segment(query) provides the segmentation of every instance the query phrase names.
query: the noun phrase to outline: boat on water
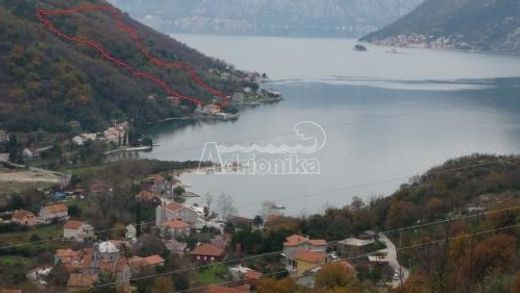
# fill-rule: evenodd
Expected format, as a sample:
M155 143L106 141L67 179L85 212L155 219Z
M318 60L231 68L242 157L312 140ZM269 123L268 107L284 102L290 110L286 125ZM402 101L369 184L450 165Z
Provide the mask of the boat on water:
M364 45L360 44L356 44L354 47L354 51L363 52L367 51L367 49Z

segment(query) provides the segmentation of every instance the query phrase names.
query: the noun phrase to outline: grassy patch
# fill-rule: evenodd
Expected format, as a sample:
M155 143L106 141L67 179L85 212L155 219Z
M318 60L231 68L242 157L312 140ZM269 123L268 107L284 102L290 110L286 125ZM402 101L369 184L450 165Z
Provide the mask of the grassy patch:
M197 273L197 281L201 283L206 285L211 284L222 283L220 282L226 281L226 276L229 275L229 271L227 267L225 265L222 264L218 265L212 266L202 270Z
M47 226L39 228L31 229L26 231L7 233L0 233L0 243L8 243L13 244L29 242L32 235L37 235L41 240L45 240L53 238L53 239L58 238L63 236L63 225L59 224L55 225Z
M33 258L26 257L13 255L8 255L0 257L0 266L3 267L21 267L19 266L26 267L30 267L34 262Z

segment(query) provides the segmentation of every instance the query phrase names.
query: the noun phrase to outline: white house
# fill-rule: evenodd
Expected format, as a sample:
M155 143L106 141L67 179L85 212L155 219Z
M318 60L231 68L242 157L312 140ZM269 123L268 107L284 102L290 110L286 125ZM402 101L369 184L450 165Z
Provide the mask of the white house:
M172 202L167 204L165 202L161 205L156 207L156 226L160 228L162 224L171 220L180 220L187 224L190 227L194 227L197 222L198 222L199 214L195 211L179 203Z
M86 240L94 238L94 227L82 221L74 220L70 220L65 223L64 228L64 232L63 237L66 239L73 239L77 241L82 242Z
M126 226L126 229L125 238L131 240L135 240L137 235L137 231L136 227L132 224L130 224Z
M61 203L56 203L58 204L54 204L43 206L40 209L39 214L40 220L48 222L54 220L54 219L61 220L68 218L68 208L65 204Z

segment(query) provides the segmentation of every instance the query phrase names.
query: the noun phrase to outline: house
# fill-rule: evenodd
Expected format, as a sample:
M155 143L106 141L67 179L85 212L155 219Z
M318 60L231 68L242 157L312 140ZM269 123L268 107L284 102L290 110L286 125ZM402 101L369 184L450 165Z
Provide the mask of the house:
M161 175L157 174L153 176L149 182L151 186L150 185L150 189L156 193L164 193L171 194L173 191L173 182L167 179Z
M56 264L61 262L61 263L65 265L80 261L81 259L81 252L70 249L66 248L68 249L58 249L55 254L54 257L54 263Z
M98 274L96 273L74 273L70 274L69 279L67 283L67 292L72 292L87 291L92 288L97 281L98 279Z
M223 259L224 255L224 249L215 245L207 243L198 246L192 251L190 253L194 262L210 262L217 261Z
M148 267L152 267L163 266L165 261L161 256L157 255L153 255L146 257L142 257L136 256L132 257L128 262L132 270L137 272L144 268Z
M333 248L340 257L352 257L368 253L372 245L376 242L372 240L366 240L351 237L340 241L335 244Z
M157 205L159 205L161 202L160 198L156 193L145 190L139 192L135 197L137 201L142 202L151 202Z
M98 244L97 243L96 255L96 259L98 260L115 261L119 258L120 254L120 249L117 247L118 246L110 241L105 241Z
M33 226L37 224L37 217L32 212L24 210L16 210L12 215L12 221L20 225L25 226Z
M68 216L68 208L65 204L61 203L56 203L58 204L54 204L43 206L40 208L39 215L40 219L44 221L49 222L56 219L57 220L63 220L67 218Z
M296 254L301 250L325 253L327 248L327 242L322 239L312 239L296 234L287 237L285 242L283 243L284 247L283 252L286 259L286 266L289 268L294 268L296 264L295 259Z
M54 266L47 265L45 266L40 266L33 269L29 271L26 275L27 280L28 280L37 285L44 286L45 286L47 282L46 281L48 276L52 270ZM0 289L0 293L2 292Z
M171 220L180 220L188 224L190 228L195 226L198 222L199 214L195 211L179 203L173 202L166 204L165 202L161 205L156 207L156 226L159 227L164 223Z
M187 235L190 233L190 229L189 225L185 222L181 220L172 219L163 223L161 226L161 229L163 236L167 236L174 237L178 236Z
M302 276L306 272L317 267L321 266L327 262L327 256L325 253L306 250L299 250L296 254L294 259L296 263L296 276Z
M86 240L94 239L94 227L82 221L76 220L70 220L65 223L64 228L63 237L66 239L73 239L77 241L82 242Z
M203 107L202 112L208 114L217 114L221 112L221 107L217 105L213 104L210 104Z

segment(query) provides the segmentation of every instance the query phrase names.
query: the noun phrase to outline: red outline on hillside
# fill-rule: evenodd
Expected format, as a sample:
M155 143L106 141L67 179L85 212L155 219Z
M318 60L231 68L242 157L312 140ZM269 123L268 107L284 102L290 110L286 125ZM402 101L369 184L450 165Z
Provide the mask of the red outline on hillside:
M52 10L42 9L38 9L36 14L40 22L44 24L51 32L69 41L75 42L95 49L106 59L118 66L125 68L132 74L137 77L147 79L155 83L169 95L192 102L198 105L202 105L204 103L199 99L185 95L175 90L164 81L151 73L137 70L132 66L122 60L115 57L105 48L97 42L84 37L68 35L54 26L54 24L46 17L60 15L68 15L87 12L104 11L110 12L115 22L118 29L130 35L132 40L142 54L147 57L152 64L156 66L181 69L187 73L195 83L213 95L220 98L220 106L223 107L228 103L227 97L220 91L211 87L204 82L190 65L182 62L171 62L161 60L153 55L142 43L139 38L135 29L122 21L122 13L113 7L108 5L99 6L93 5L85 5L68 9Z

